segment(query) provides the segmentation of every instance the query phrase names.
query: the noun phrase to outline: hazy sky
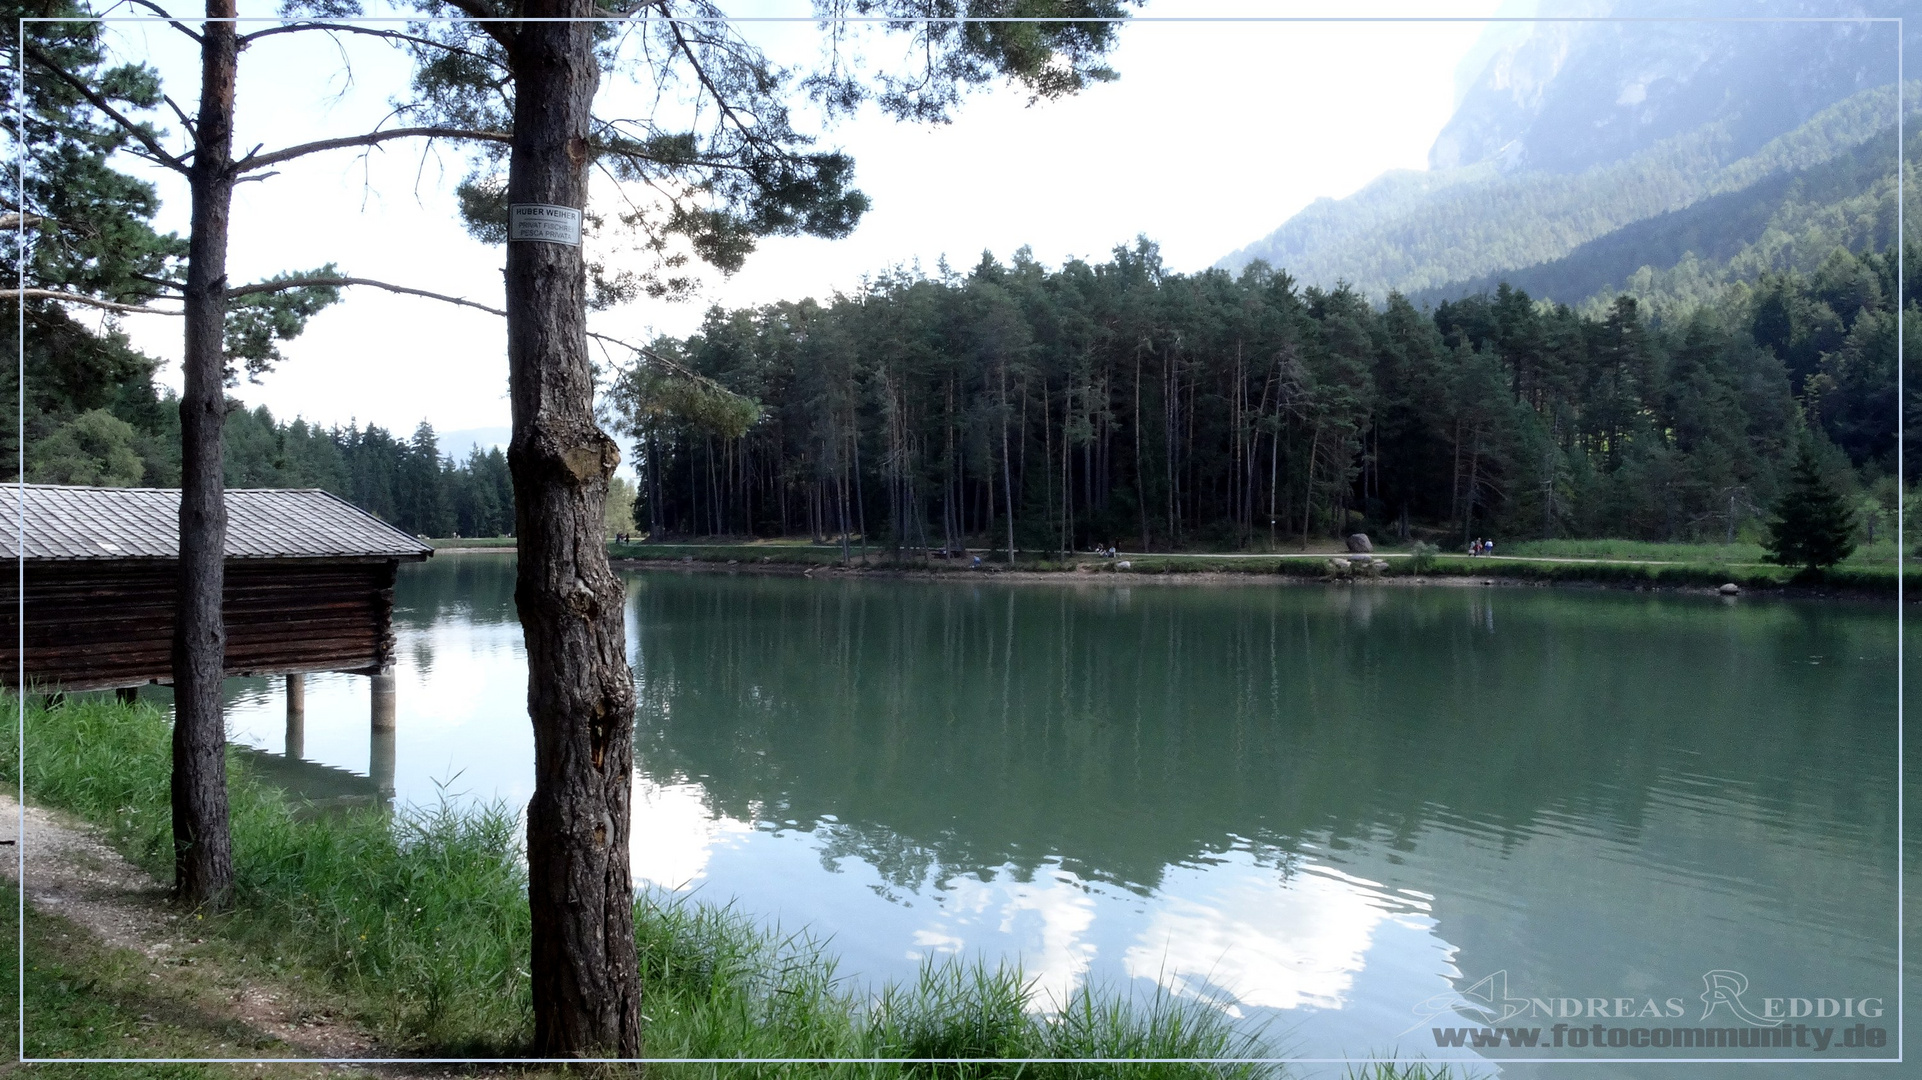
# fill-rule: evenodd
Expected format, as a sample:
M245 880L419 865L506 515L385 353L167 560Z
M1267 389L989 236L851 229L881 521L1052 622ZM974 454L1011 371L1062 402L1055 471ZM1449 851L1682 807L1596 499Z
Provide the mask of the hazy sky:
M1122 28L1112 62L1122 78L1069 100L1029 108L1020 93L998 89L973 96L950 126L920 127L866 114L823 131L823 142L849 150L874 207L848 239L771 239L731 281L709 271L700 300L672 304L646 301L591 317L594 328L623 338L689 331L707 304L746 305L853 289L863 274L918 260L930 273L941 256L964 270L986 249L1003 258L1025 243L1049 266L1073 256L1098 258L1141 233L1158 242L1171 269L1196 270L1270 231L1317 196L1343 197L1387 169L1424 167L1428 147L1453 110L1456 67L1484 29L1478 23L1168 23L1143 20ZM350 273L500 304L502 252L465 235L448 194L465 169L459 152L397 145L363 158L351 150L310 158L238 190L230 267L236 282L333 261ZM235 391L247 403L326 424L358 419L406 432L425 417L441 431L507 425L503 328L498 318L431 302L354 289L343 303L317 317L278 370ZM242 56L238 146L281 145L368 130L405 88L407 63L382 45L303 34L264 41ZM1141 15L1489 15L1499 0L1263 3L1151 0ZM162 25L117 25L118 48L157 64L177 101L196 99L197 63L180 36ZM818 31L806 22L753 28L776 58L802 63L815 54ZM123 323L143 349L172 361L181 349L179 319L134 316ZM186 231L185 185L156 170L165 203L160 227ZM807 14L807 0L723 4L736 14ZM595 176L592 198L602 204L614 194L606 177ZM242 14L270 14L272 4L242 2Z

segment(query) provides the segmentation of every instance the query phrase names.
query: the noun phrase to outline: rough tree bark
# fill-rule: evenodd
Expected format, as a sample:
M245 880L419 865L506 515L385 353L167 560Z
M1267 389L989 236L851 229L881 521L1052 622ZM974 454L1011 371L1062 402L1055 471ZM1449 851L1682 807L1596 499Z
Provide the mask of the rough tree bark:
M235 0L208 0L204 27L202 93L189 176L192 222L189 264L185 289L184 388L179 407L182 425L182 489L179 516L179 580L173 649L175 712L171 789L177 896L186 904L219 908L228 901L233 880L224 758L224 723L221 694L225 639L223 613L225 517L223 443L225 366L224 331L227 244L234 175L231 167L237 47L235 22Z
M594 378L586 346L585 271L580 247L518 240L508 244L505 282L513 432L508 455L515 486L518 562L516 600L529 662L528 702L535 740L535 791L527 812L535 1050L539 1056L638 1056L641 1047L639 983L634 938L629 848L634 692L625 656L622 585L610 569L601 539L608 480L620 460L618 447L593 421ZM590 0L529 0L511 52L516 84L509 202L585 207L591 107L598 82L590 22L538 22L544 18L584 18L597 14Z

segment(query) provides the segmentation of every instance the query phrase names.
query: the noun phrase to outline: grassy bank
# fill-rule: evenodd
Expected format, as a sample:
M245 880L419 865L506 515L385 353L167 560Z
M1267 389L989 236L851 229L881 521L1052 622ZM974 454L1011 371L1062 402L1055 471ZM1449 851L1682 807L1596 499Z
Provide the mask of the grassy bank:
M1746 590L1788 590L1799 594L1836 595L1866 598L1881 596L1894 597L1898 578L1894 565L1846 565L1833 568L1813 578L1802 578L1795 569L1765 565L1681 562L1550 562L1498 556L1491 557L1439 556L1422 574L1429 577L1467 577L1556 584L1578 584L1640 589L1715 588L1731 582ZM1922 589L1914 579L1907 582L1909 599L1922 598ZM1413 566L1395 566L1391 572L1403 576L1417 575Z
M516 547L516 539L510 535L503 537L480 537L430 538L426 542L437 551L452 549L475 549L510 550Z
M1766 551L1760 543L1743 541L1728 544L1706 543L1654 542L1610 539L1561 540L1502 541L1499 550L1504 555L1593 560L1638 560L1683 562L1698 565L1725 565L1748 566L1765 565ZM1891 540L1883 539L1870 544L1861 544L1837 569L1848 570L1895 566L1896 546Z
M210 939L223 940L275 978L308 983L331 995L393 1050L446 1055L511 1056L525 1053L531 1032L526 964L529 932L515 818L504 810L304 815L236 763L232 783L234 853L238 876L235 910L205 920ZM658 1057L1233 1057L1257 1049L1216 1007L1162 995L1144 999L1084 990L1055 1010L1031 1012L1027 984L1016 970L949 963L928 966L919 979L866 998L837 977L832 956L806 937L774 935L742 913L677 899L643 896L635 911L646 990L647 1054ZM155 707L76 697L50 711L27 710L28 797L100 824L118 848L159 875L168 872L168 720ZM1021 1076L1260 1076L1269 1069L1175 1064L1119 1068L1065 1063L1021 1069ZM848 1064L808 1068L809 1074L874 1078L911 1074L911 1066ZM796 1066L734 1067L726 1076L795 1075ZM1016 1068L985 1064L951 1075L1013 1076ZM688 1066L651 1069L665 1075L712 1075L714 1069ZM6 729L14 723L12 702L5 701Z
M1481 578L1549 584L1575 584L1637 589L1714 588L1731 582L1747 590L1793 590L1803 593L1893 597L1897 579L1893 544L1880 543L1814 579L1800 580L1795 569L1763 564L1759 545L1690 545L1601 540L1520 542L1491 558L1443 553L1419 562L1396 548L1381 549L1388 565L1381 578ZM1325 552L1307 557L1179 553L1133 555L1115 561L1084 556L1067 559L1022 555L1015 569L1025 572L1053 572L1092 575L1266 575L1315 580L1330 578L1327 560L1345 558L1345 553ZM713 544L646 543L609 545L611 557L651 564L694 563L756 569L830 567L842 564L840 547L797 543ZM852 565L870 570L970 574L994 573L1002 564L988 560L977 570L966 560L898 558L873 548L865 561L857 553ZM1908 583L1910 599L1922 599L1922 584Z
M415 814L394 824L375 812L298 817L286 800L230 758L234 850L238 875L235 911L209 920L221 935L244 946L273 972L320 980L352 1001L357 1017L396 1048L508 1052L526 1043L527 992L523 968L527 933L523 877L516 856L514 819L504 812ZM162 879L171 878L170 725L164 712L148 704L129 706L98 698L74 698L50 711L27 709L26 787L30 800L63 809L103 827L115 848ZM3 738L13 738L14 709L7 703Z

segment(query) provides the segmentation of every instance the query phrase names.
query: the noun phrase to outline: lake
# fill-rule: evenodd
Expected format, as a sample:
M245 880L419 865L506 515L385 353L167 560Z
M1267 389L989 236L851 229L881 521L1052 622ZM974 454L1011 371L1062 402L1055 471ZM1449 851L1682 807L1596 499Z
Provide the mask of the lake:
M653 570L627 574L629 647L638 689L635 877L828 937L851 979L907 979L929 957L1017 958L1047 1001L1085 981L1219 997L1281 1055L1318 1058L1392 1049L1433 1058L1696 1056L1700 1050L1440 1048L1433 1030L1480 1024L1551 1026L1766 1028L1777 1011L1794 1023L1886 1029L1887 1047L1726 1050L1720 1057L1893 1056L1897 989L1897 645L1893 605L1502 587L1193 586L798 578ZM400 803L497 799L523 805L532 788L523 652L513 610L511 555L447 554L403 571L396 591L399 711L392 780ZM304 757L364 774L369 768L368 679L335 674L309 678ZM273 754L285 749L279 684L231 682L232 739ZM1661 1065L1591 1064L1583 1077L1674 1075ZM1539 1076L1555 1067L1508 1062L1502 1075Z

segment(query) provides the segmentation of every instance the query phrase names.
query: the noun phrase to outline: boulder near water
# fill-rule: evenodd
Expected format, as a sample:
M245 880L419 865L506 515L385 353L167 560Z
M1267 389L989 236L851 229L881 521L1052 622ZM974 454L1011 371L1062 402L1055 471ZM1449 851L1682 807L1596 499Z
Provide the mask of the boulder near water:
M1348 552L1361 554L1374 552L1370 538L1364 533L1352 534L1346 538Z
M1719 587L1718 591L1721 595L1728 596L1738 595L1741 591L1740 587L1736 583L1726 583Z

